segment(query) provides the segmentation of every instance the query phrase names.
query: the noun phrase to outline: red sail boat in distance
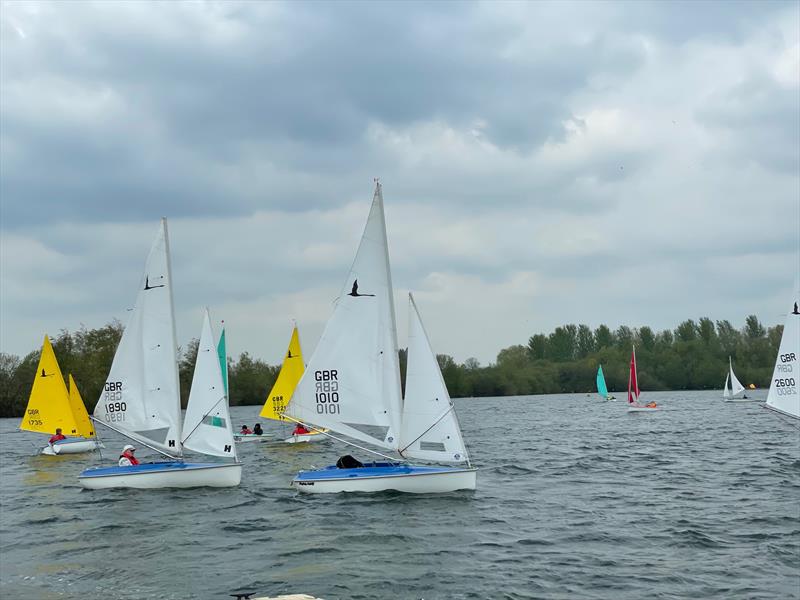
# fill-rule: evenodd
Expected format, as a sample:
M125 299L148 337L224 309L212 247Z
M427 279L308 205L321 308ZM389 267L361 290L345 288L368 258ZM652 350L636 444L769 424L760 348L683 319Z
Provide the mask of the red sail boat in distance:
M640 389L639 391L637 372L635 351L635 347L633 347L630 363L628 394L628 412L649 412L659 410L656 402L651 402L645 405L639 403Z

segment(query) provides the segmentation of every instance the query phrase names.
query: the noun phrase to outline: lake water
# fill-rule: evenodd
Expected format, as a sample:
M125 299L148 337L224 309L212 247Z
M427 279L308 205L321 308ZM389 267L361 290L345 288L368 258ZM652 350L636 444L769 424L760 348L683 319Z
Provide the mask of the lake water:
M18 420L0 420L0 597L11 599L226 599L232 591L251 590L261 595L302 592L328 599L504 599L800 598L800 429L755 403L723 404L719 392L644 393L665 406L662 413L626 414L624 402L601 402L581 394L456 400L457 410L475 465L479 468L477 491L430 496L392 494L299 496L288 485L297 469L328 465L347 450L329 441L316 445L248 444L238 447L245 468L240 488L148 491L123 490L83 491L75 478L81 469L97 463L97 457L36 457L41 436L14 432ZM235 425L255 423L258 407L234 407ZM123 441L106 433L105 464L115 461Z

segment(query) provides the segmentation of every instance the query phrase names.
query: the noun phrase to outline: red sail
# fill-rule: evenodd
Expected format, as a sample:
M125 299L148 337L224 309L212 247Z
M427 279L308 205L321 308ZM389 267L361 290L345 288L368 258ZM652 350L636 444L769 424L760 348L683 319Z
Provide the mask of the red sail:
M638 399L640 393L638 386L635 352L635 347L632 352L630 364L629 384L628 391L628 402L631 404L635 403Z

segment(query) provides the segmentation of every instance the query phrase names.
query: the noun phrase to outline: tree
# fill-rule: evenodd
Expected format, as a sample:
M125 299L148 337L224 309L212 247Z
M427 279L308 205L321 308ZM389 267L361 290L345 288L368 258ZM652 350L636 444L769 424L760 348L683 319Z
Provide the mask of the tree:
M581 324L578 328L577 332L576 349L577 358L585 358L595 350L595 341L594 336L590 328L586 324Z
M695 340L697 337L697 326L693 320L689 319L680 324L675 331L675 336L679 341L689 342Z
M575 325L568 325L561 327L557 327L554 331L548 338L547 349L547 358L557 362L565 362L573 359L575 355L575 350L577 333L577 329Z
M656 340L655 335L650 327L646 326L643 326L638 329L636 337L638 344L643 348L647 350L653 350L655 346Z
M612 332L605 324L601 324L595 331L594 337L595 339L595 346L597 350L604 348L609 348L614 346L614 340Z
M710 345L716 340L717 336L714 324L712 320L706 317L704 317L699 320L698 329L700 337L706 345Z
M528 347L529 356L534 360L541 360L545 358L547 351L547 337L543 334L535 334L529 338Z
M766 331L755 315L751 315L746 318L745 326L743 332L746 337L751 340L761 339L766 336Z
M629 349L633 346L634 337L633 332L629 326L622 325L615 331L616 346L621 349Z

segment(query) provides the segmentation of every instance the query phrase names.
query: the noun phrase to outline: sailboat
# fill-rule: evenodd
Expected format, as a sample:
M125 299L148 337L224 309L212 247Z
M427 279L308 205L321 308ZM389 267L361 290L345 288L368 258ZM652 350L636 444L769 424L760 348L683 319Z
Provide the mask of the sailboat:
M364 451L355 441L363 442L395 452L401 457L467 465L463 466L424 466L398 462L393 457L374 452L392 461L362 464L348 455L339 459L336 466L299 472L291 484L300 491L316 493L396 491L419 493L445 492L476 488L476 470L470 464L453 407L414 302L410 297L409 341L406 397L404 402L401 393L396 325L381 184L377 183L369 216L356 255L333 313L284 413L291 420L329 429L354 441L345 442Z
M260 416L266 418L283 422L289 422L283 414L305 369L302 354L297 325L293 329L288 348L286 353L278 376L260 412ZM327 439L323 431L310 430L307 434L293 433L283 441L287 443L304 443Z
M138 488L190 487L201 486L224 487L239 485L241 477L241 463L237 462L221 369L207 309L205 314L185 421L182 428L170 259L166 218L162 222L147 259L135 306L118 347L102 394L94 411L94 420L136 442L160 453L171 460L127 466L96 467L85 470L78 476L80 484L89 489L123 487ZM233 458L233 463L198 463L184 461L183 449L219 457Z
M651 402L645 405L639 403L640 389L639 391L636 361L635 346L632 351L629 374L628 399L628 412L650 412L660 410L655 402Z
M726 376L723 392L723 400L727 402L748 402L753 401L756 399L747 397L745 388L740 382L733 371L731 358L729 355L729 372ZM739 394L744 394L739 398Z
M41 453L49 456L88 452L102 446L95 437L94 430L74 379L69 374L69 390L66 385L49 338L45 335L35 378L25 413L19 427L23 430L46 434L55 434L58 428L67 438L50 443L42 449Z
M800 419L800 307L800 283L796 282L792 307L787 316L772 377L769 391L765 407L784 415Z
M601 397L605 400L615 401L616 399L613 395L609 394L601 365L599 364L596 378L597 392Z

